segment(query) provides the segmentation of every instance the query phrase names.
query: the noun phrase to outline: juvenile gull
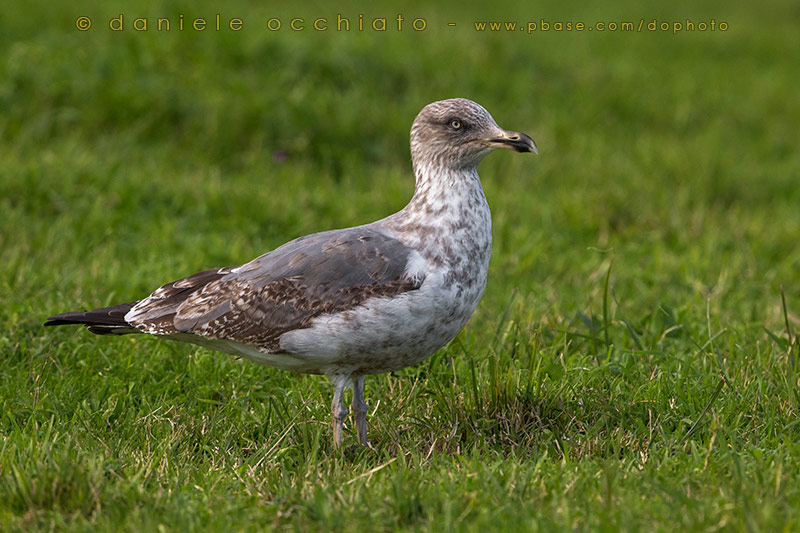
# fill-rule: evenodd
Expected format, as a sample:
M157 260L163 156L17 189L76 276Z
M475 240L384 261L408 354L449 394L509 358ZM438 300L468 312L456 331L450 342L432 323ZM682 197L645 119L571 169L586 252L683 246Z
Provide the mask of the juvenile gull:
M345 387L353 388L352 405L360 444L367 446L367 406L364 400L364 375L394 371L420 362L454 338L475 310L485 288L491 249L491 215L477 172L477 164L494 149L504 148L522 152L538 152L535 142L525 134L501 129L483 107L469 100L458 98L430 103L416 116L409 135L416 190L407 207L377 222L351 228L327 231L300 237L241 266L207 270L162 286L142 300L84 312L70 312L49 317L44 325L82 324L96 334L144 333L189 342L281 369L327 375L335 386L332 409L334 447L341 446L343 424L348 411L342 398Z

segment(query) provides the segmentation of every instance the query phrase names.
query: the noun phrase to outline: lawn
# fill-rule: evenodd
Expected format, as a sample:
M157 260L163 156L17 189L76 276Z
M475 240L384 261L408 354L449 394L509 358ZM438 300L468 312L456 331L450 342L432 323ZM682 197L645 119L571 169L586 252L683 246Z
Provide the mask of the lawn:
M49 3L13 0L0 19L0 485L0 531L308 530L539 531L577 530L788 531L800 529L800 203L798 7L790 0L760 6L710 1L648 7L629 0L611 8L565 0L497 8L415 3L401 9L387 2L257 7L240 0L221 8L210 2ZM480 173L493 214L494 247L486 294L469 324L453 342L416 367L367 379L371 448L332 449L329 413L332 390L325 378L281 372L190 345L137 336L98 338L78 328L42 328L47 315L141 299L157 286L206 268L240 264L299 235L374 221L403 207L413 191L407 132L416 113L431 101L458 95L484 104L501 126L532 135L540 155L496 153L481 164ZM517 22L515 29L478 30L474 22ZM158 18L170 19L171 30L157 31ZM344 443L357 442L349 423ZM108 29L121 14L122 32Z

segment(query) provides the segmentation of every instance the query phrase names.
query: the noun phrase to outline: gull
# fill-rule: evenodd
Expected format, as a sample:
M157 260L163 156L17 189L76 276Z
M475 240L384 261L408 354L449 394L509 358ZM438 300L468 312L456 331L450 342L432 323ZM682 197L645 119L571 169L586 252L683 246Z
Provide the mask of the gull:
M352 406L359 443L367 447L367 405L364 399L364 376L395 371L423 361L454 338L472 315L485 289L491 250L491 215L476 167L485 156L497 148L538 153L536 144L527 134L501 129L486 109L471 100L457 98L434 102L424 107L412 123L410 143L415 190L410 202L398 212L373 223L301 236L240 266L206 270L165 285L138 301L88 311L63 313L49 317L44 325L84 324L91 333L111 335L141 333L188 342L284 370L326 375L334 386L332 406L333 446L341 447L343 427L348 411L343 398L345 387L353 390Z

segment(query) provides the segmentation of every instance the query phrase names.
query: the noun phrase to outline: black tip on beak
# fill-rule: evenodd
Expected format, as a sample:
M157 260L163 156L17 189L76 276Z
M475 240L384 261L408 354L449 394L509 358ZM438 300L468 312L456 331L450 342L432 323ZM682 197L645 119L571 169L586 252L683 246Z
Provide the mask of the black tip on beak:
M496 147L510 149L519 152L529 152L538 153L538 149L536 144L530 136L520 132L504 131L502 135L497 137L491 141Z

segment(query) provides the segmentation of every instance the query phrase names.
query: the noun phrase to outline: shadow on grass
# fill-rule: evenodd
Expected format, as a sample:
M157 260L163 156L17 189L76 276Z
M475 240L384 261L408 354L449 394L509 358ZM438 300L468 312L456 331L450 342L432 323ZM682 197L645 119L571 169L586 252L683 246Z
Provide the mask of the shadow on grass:
M412 427L398 429L394 438L397 444L406 441L403 447L449 454L460 454L475 451L486 451L512 457L538 457L545 453L561 460L574 460L589 456L598 457L610 457L632 452L646 453L656 433L652 429L654 414L647 404L626 404L590 390L578 398L569 399L557 394L536 397L532 394L521 392L496 396L479 405L453 397L433 393L427 416L411 416Z

